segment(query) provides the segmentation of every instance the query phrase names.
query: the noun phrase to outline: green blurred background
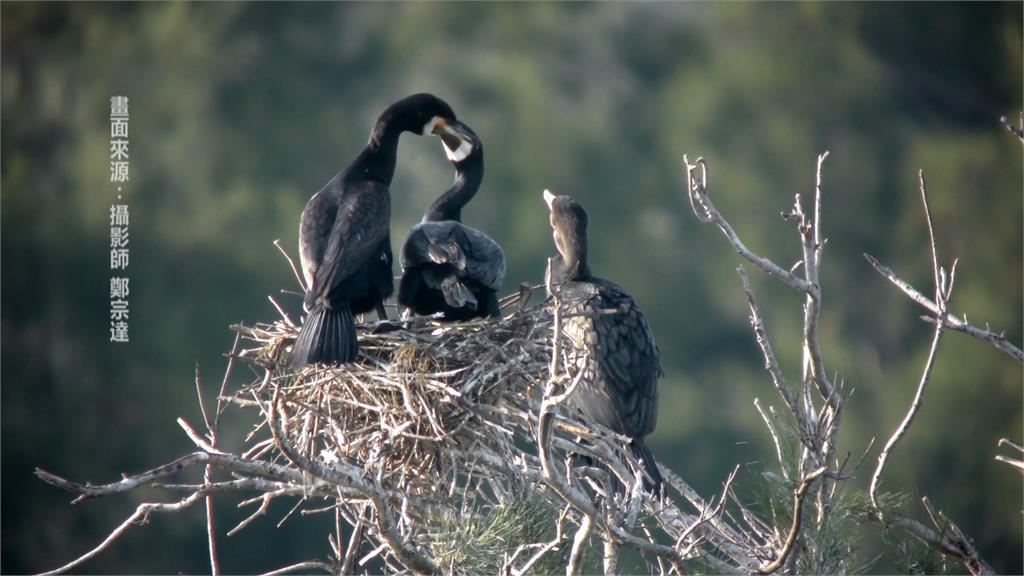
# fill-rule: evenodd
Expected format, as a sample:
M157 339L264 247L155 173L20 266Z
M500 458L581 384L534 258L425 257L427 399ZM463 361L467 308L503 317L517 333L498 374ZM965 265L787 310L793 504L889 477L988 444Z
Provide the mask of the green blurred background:
M873 436L887 437L901 418L916 385L931 334L918 309L869 268L860 253L869 252L930 293L930 258L916 181L917 168L925 169L943 263L961 257L953 308L1022 340L1022 147L996 120L1017 114L1022 105L1022 3L750 4L448 4L186 4L2 3L2 573L52 569L91 548L143 499L163 496L151 490L70 506L69 496L33 478L35 465L81 480L104 483L191 451L174 418L200 422L191 378L197 361L211 391L219 381L233 336L227 324L274 319L269 293L297 312L299 300L278 292L295 284L272 240L293 252L303 203L362 148L375 117L389 102L416 91L430 91L449 101L486 144L487 176L465 219L502 242L509 259L508 291L523 281L538 282L552 246L541 189L576 195L590 211L593 270L631 290L648 315L667 367L652 450L704 493L714 492L736 462L754 474L773 465L769 441L751 401L777 402L750 331L734 254L716 229L698 224L684 199L681 155L709 158L714 199L750 247L786 266L798 258L797 235L778 215L798 192L810 195L818 152L832 151L824 167L824 309L821 332L828 370L839 372L854 389L840 445L857 459ZM896 452L883 486L912 496L908 511L922 519L917 499L925 494L958 521L997 570L1020 574L1022 567L1022 476L992 459L1000 436L1022 440L1022 366L984 343L953 332L946 337L922 413ZM117 193L109 181L109 97L130 97L131 343L108 343L108 210ZM202 509L155 518L79 571L98 573L194 573L208 570ZM290 504L280 503L246 531L220 542L227 573L253 572L327 554L327 517L293 518L279 530L274 525ZM450 184L451 170L436 139L405 136L392 192L394 248L431 200ZM801 301L793 292L751 270L770 334L790 380L799 374ZM862 552L870 572L905 571L886 539L868 539ZM225 501L218 510L223 531L245 515ZM226 441L237 446L249 424L230 418ZM865 487L879 441L854 482Z

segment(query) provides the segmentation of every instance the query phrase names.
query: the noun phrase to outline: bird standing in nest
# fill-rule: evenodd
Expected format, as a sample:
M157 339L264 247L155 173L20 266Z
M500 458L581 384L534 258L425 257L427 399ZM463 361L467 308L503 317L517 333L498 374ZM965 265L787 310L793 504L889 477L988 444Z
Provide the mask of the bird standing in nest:
M549 208L554 241L558 254L550 260L546 281L558 293L566 316L562 330L568 340L567 355L577 374L583 370L582 379L574 392L566 401L567 406L582 415L584 422L595 422L631 438L630 448L646 470L644 485L647 490L658 492L663 481L652 455L644 443L644 437L655 429L657 414L657 379L663 375L658 349L644 315L629 294L615 283L592 275L587 260L587 214L582 205L569 196L553 194L545 189L544 199Z
M395 102L379 116L366 146L358 156L309 200L300 218L299 250L303 273L307 287L303 305L307 313L289 358L289 364L298 370L311 363L334 365L355 361L358 348L353 316L375 309L381 321L387 318L383 303L393 292L392 255L390 240L390 185L395 171L399 138L402 133L443 134L454 140L469 139L460 133L455 114L447 103L431 94L417 94Z
M483 148L479 139L470 127L459 122L459 132L470 138L461 139L442 134L441 138L446 154L456 170L455 180L452 186L434 202L424 214L422 221L411 229L401 251L402 276L399 287L398 302L419 315L442 313L444 321L466 320L478 317L501 317L496 291L501 287L506 271L505 256L500 246L486 234L461 222L461 210L477 193L483 177Z

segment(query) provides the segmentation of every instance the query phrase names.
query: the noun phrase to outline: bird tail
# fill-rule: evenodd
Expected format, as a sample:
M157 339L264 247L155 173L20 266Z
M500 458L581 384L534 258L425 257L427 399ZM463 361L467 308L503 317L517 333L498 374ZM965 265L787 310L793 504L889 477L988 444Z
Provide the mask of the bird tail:
M640 438L636 438L630 444L634 456L642 463L649 478L644 477L644 486L645 490L659 494L661 491L663 479L659 471L658 467L652 454Z
M289 357L289 365L295 369L301 369L308 364L319 363L336 365L355 361L358 351L358 346L352 312L348 304L329 308L317 303L310 311L304 320Z

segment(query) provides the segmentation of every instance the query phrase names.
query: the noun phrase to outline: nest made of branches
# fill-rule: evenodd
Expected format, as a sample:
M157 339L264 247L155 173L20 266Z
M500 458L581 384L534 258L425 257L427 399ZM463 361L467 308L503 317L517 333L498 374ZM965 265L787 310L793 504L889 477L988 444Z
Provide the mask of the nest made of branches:
M465 454L509 453L518 436L522 438L544 382L548 379L551 350L551 311L545 303L526 308L522 295L507 298L510 312L500 319L446 324L424 317L390 324L390 331L382 331L383 323L357 324L360 351L356 362L333 368L314 365L295 372L286 367L287 350L298 334L295 325L285 316L273 323L234 328L256 345L240 352L239 358L273 369L271 382L255 382L233 395L237 404L266 407L277 393L277 402L286 407L283 426L292 445L304 456L328 468L345 461L368 471L380 484L419 496L451 489L455 476L466 473Z

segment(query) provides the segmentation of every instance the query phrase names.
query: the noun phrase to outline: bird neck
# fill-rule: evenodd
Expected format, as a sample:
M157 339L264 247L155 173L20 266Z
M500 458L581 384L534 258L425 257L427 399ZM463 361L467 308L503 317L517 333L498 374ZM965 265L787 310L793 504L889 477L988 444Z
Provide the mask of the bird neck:
M424 214L423 221L440 221L451 220L461 222L461 210L473 197L477 192L482 181L483 173L482 162L472 162L467 165L456 165L456 173L453 185L433 203Z
M395 128L387 118L380 118L371 133L369 141L364 149L350 165L346 171L346 177L377 180L389 187L393 178L397 161L397 153L399 138L403 130Z
M560 254L552 258L551 265L551 281L556 284L570 281L581 280L585 280L591 277L591 273L584 254L581 255L573 254L567 258Z

